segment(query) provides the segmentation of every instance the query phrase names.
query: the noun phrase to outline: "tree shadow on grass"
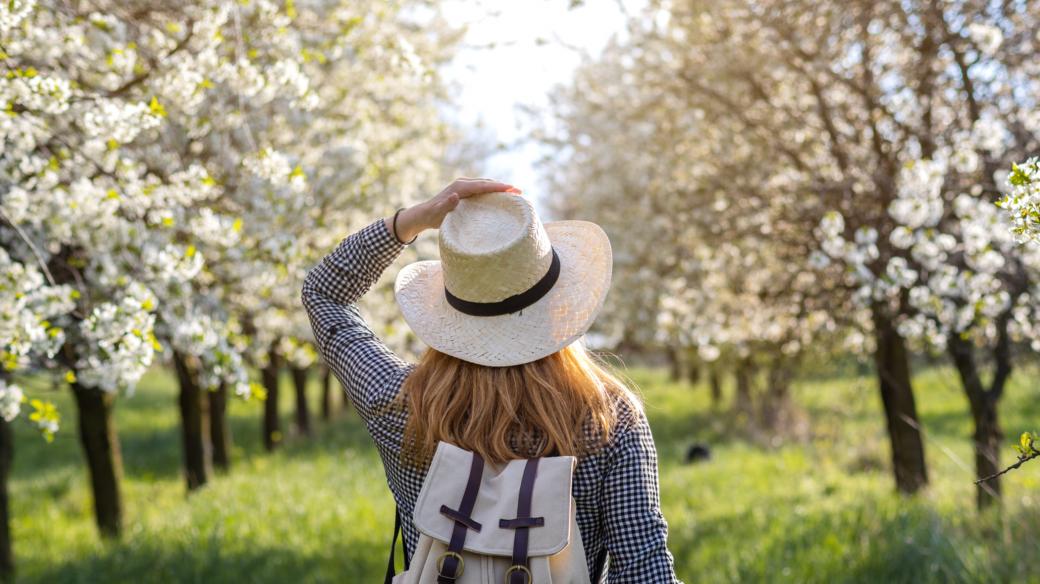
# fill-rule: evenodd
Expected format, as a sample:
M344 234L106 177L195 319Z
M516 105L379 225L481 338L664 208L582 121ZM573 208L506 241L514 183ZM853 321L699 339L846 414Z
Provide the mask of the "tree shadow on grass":
M1036 538L1039 512L1026 513L1033 519L1019 522L1012 526L1013 537L1002 541L999 530L978 517L971 517L967 527L939 514L924 503L907 500L856 501L837 509L822 508L795 513L796 500L771 501L765 512L722 515L699 521L686 538L669 537L669 546L675 556L679 575L689 581L720 581L719 574L727 574L723 580L737 582L841 582L857 583L1002 582L1022 581L1031 572L1032 553L1023 553L1021 542ZM990 537L972 531L994 530ZM991 543L981 548L973 543L987 540ZM705 549L704 542L715 542L715 547ZM730 544L720 548L718 541Z
M126 478L147 481L176 479L181 476L183 456L175 385L161 373L152 372L136 395L119 399L116 406L116 427L120 442ZM79 441L74 405L67 391L48 396L56 402L64 417L63 426L52 443L46 443L29 424L15 424L15 456L12 477L13 481L34 479L47 474L68 476L69 471L87 473ZM316 410L321 395L314 375L308 388L314 433L311 438L295 436L293 425L293 394L287 376L282 381L280 400L281 426L284 439L282 447L302 456L323 450L374 449L363 425L349 404L344 403L340 412L329 424L321 421ZM261 442L262 405L256 403L233 403L228 419L233 445L232 464L267 454Z
M179 476L182 471L181 428L175 426L149 431L135 431L121 432L121 436L126 476L139 479L167 479ZM357 417L342 415L327 423L315 421L312 429L314 433L309 437L295 435L290 414L283 412L281 416L281 427L284 438L275 452L283 452L288 456L311 456L324 452L350 450L361 452L368 450L375 454L373 442L363 424ZM270 455L263 447L261 440L261 423L259 414L254 417L243 415L230 416L228 421L233 443L232 473L235 463Z
M200 583L212 584L249 582L257 584L375 582L385 571L386 548L382 542L353 539L348 542L322 542L320 552L305 552L280 548L260 547L245 549L240 543L232 552L211 541L185 544L161 544L151 541L139 541L113 545L98 555L55 563L39 573L30 574L20 581L28 583L66 584L127 583L139 584Z

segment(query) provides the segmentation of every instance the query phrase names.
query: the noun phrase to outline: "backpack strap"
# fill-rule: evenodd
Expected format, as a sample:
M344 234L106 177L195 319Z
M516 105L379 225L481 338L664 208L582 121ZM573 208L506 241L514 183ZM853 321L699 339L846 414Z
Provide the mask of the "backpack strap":
M481 480L484 467L484 460L478 453L473 452L470 472L461 502L457 511L442 504L440 512L455 521L451 538L447 549L438 560L438 584L453 584L462 574L464 570L464 565L461 553L465 541L467 529L472 529L479 532L482 526L472 518L472 514Z
M601 581L607 557L607 549L604 544L596 558L596 559L592 584L599 584Z
M500 527L504 529L515 529L512 559L512 565L506 570L506 584L530 584L532 576L528 566L528 554L529 532L530 527L544 526L544 517L532 517L531 512L534 484L537 472L539 458L533 458L526 462L521 482L517 508L517 517L513 519L500 519Z
M394 530L391 543L387 568L384 584L391 584L392 580L395 575L395 551L398 535L401 529L401 520L399 508L395 508L395 519ZM408 571L409 565L409 559L407 554L405 538L402 536L401 540L402 546L402 553L404 560L404 569Z

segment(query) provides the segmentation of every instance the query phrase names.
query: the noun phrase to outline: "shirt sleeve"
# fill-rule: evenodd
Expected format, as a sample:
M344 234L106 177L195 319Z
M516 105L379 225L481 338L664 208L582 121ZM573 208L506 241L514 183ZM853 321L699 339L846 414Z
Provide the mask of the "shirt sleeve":
M675 575L673 558L667 547L667 523L660 508L657 455L649 424L642 411L633 413L634 418L620 429L611 453L609 465L604 481L604 499L605 503L604 534L609 559L606 582L610 584L634 583L674 584L680 582Z
M399 444L406 415L393 405L402 382L414 365L408 363L393 352L379 339L361 315L355 302L367 292L391 263L398 257L404 246L387 229L382 218L345 238L336 248L308 272L302 290L302 301L312 326L318 352L339 380L381 450L395 450Z

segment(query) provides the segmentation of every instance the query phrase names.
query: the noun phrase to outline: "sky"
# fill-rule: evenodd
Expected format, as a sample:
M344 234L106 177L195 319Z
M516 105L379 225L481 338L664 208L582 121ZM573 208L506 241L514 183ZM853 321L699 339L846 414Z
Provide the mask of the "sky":
M446 0L442 5L443 12L451 21L468 24L467 34L452 66L445 72L446 80L457 88L458 111L448 113L465 125L483 129L482 133L511 146L507 151L496 154L486 163L485 176L513 184L534 200L541 215L540 201L552 194L544 192L535 163L539 155L539 147L525 140L529 132L530 120L519 108L524 105L543 109L548 103L547 97L555 84L568 83L584 52L594 58L613 34L624 35L626 17L623 9L634 15L643 2L639 0L589 0L572 9L570 0Z

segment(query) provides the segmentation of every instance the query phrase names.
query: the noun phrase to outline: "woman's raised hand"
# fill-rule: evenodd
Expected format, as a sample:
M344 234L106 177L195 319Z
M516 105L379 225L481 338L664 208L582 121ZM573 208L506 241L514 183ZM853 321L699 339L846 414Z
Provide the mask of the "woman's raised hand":
M439 228L446 214L455 208L461 199L475 195L493 192L509 192L521 195L521 190L511 185L485 178L471 178L463 177L455 180L435 196L428 200L401 211L398 216L396 226L396 234L400 242L410 242L413 238L426 229L435 229ZM387 217L385 221L387 229L394 233L393 217Z

